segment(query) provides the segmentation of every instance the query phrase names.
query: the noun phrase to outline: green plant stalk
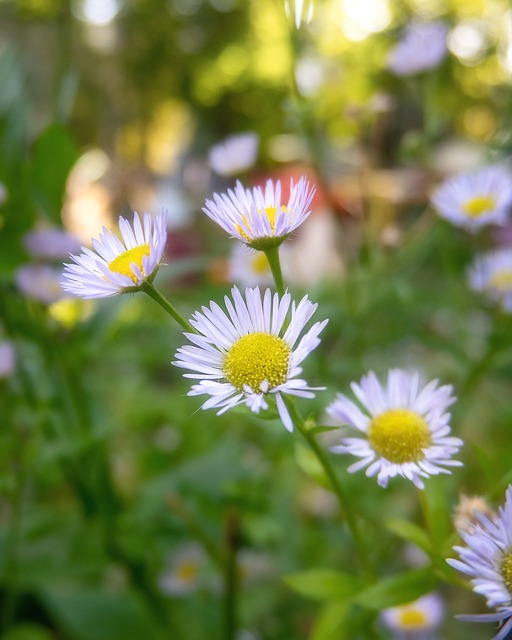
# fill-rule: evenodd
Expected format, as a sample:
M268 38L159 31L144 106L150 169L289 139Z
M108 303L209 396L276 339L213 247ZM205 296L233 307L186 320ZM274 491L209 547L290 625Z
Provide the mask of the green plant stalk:
M237 556L240 545L239 516L236 509L233 507L227 510L225 517L225 552L224 575L224 617L225 631L224 636L225 640L234 640L236 636L237 618L237 597L238 593Z
M283 397L295 427L307 443L319 462L323 469L339 502L344 518L351 533L358 551L360 561L367 578L371 579L375 577L375 571L372 563L363 537L361 533L358 521L343 487L339 481L332 467L326 454L316 440L313 434L309 431L291 399Z
M267 258L274 280L278 294L282 297L285 293L285 289L280 262L279 253L279 247L277 246L265 250L264 252Z
M143 291L152 298L186 331L192 333L197 333L196 329L181 315L171 302L162 295L151 282L145 282L141 286L141 290Z

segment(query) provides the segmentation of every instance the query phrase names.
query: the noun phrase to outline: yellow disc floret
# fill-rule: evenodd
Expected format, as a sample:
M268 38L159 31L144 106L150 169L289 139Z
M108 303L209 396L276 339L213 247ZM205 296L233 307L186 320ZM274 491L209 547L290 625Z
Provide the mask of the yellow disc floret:
M490 279L490 285L501 291L505 292L512 291L512 269L500 269L493 274Z
M506 588L512 596L512 550L510 550L504 554L501 566L501 572Z
M422 611L418 609L411 608L409 609L405 609L399 613L399 623L402 628L410 630L417 629L421 629L425 627L428 621L426 614Z
M224 366L224 373L227 380L236 388L242 390L246 384L255 392L260 392L262 383L268 383L268 389L284 383L287 378L290 352L288 344L282 338L262 332L256 332L241 337L233 343L226 355Z
M251 264L253 272L259 275L264 274L270 270L270 267L266 256L264 252L259 252L251 257Z
M133 272L130 265L135 263L144 276L144 271L142 266L143 258L150 255L150 248L149 244L144 244L146 245L137 246L122 253L113 260L108 266L111 271L117 273L130 277L137 284L137 277Z
M260 216L265 215L269 221L271 230L270 236L274 235L275 228L276 214L276 207L267 207L262 210L258 210L257 214ZM253 238L246 233L245 228L252 229L252 224L251 217L244 214L241 218L245 226L240 225L236 225L236 229L247 242L250 242ZM284 205L281 207L281 211L286 211L287 209Z
M431 435L426 421L419 415L407 409L392 409L372 418L369 428L368 435L369 444L375 452L392 463L401 464L409 462L415 462L424 458L423 449L431 444Z
M465 214L472 218L477 218L486 213L493 210L496 205L496 200L491 196L482 195L471 198L462 205L462 208Z

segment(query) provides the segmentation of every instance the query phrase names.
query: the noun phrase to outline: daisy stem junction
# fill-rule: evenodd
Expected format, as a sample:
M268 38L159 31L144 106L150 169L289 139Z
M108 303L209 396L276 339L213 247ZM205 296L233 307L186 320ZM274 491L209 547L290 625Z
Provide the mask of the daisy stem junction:
M350 502L342 485L339 481L331 465L325 452L320 446L311 432L306 426L295 405L291 399L283 397L295 427L307 443L322 467L331 485L333 491L337 496L343 516L352 535L357 548L361 564L367 577L370 578L375 578L375 571L372 563L364 540L362 536L357 518L351 506Z
M278 294L282 297L285 293L285 288L282 273L280 262L279 253L279 247L277 246L267 249L265 249L264 252L267 258L274 280Z
M153 283L145 281L141 286L141 290L143 291L152 298L170 314L173 318L179 324L188 332L193 333L197 333L193 326L180 314L170 301L165 298L156 288Z

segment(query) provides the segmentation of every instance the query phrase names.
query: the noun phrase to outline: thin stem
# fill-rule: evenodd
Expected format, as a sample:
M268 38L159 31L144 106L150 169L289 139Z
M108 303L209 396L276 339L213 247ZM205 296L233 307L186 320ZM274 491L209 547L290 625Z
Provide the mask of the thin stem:
M170 301L165 298L155 287L151 282L145 282L141 287L142 290L152 298L174 318L187 332L193 333L197 333L193 326L180 314Z
M277 291L281 297L285 292L285 288L282 273L279 256L279 247L275 247L265 250L264 252L267 258L273 276Z
M230 508L226 514L225 521L225 541L224 594L225 628L225 640L234 640L236 633L237 603L237 556L240 545L240 535L238 514L235 508Z
M360 531L359 525L355 514L352 509L350 502L341 483L339 481L324 451L320 446L313 435L307 428L302 418L298 412L293 402L288 398L284 398L287 407L290 413L293 422L297 430L306 441L321 465L330 483L333 490L337 497L344 517L356 545L361 563L368 578L374 577L375 573L366 545Z

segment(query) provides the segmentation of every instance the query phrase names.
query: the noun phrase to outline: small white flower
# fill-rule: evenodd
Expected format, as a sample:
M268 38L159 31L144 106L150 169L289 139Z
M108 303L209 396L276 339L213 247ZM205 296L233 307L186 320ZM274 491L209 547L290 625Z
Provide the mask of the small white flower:
M64 290L85 299L108 297L139 289L145 282L153 279L157 271L165 249L167 238L166 224L168 212L163 211L153 219L145 212L142 224L137 213L134 214L133 225L122 217L118 218L122 241L118 239L110 229L103 228L98 240L92 239L93 250L82 247L83 253L78 256L70 255L75 264L65 264L61 285Z
M443 23L434 21L430 22L412 21L408 27L402 39L391 52L388 59L388 67L392 73L401 77L414 75L437 67L446 55L447 47L447 28Z
M273 276L267 259L265 253L260 251L256 251L245 245L237 242L228 261L228 271L227 275L228 281L244 286L271 286L273 283Z
M160 578L159 583L162 592L168 595L175 596L183 596L191 593L195 591L199 588L201 580L204 576L206 561L207 559L205 553L201 547L194 543L184 545L178 549L171 559L167 568Z
M16 351L14 346L11 341L5 340L7 341L0 342L0 379L9 377L14 371L16 366Z
M493 521L482 513L476 516L478 523L469 531L458 531L467 546L455 546L454 550L459 554L460 559L447 559L448 564L458 570L472 577L471 583L475 592L487 598L487 607L497 609L496 613L477 615L457 616L461 619L473 622L494 622L508 620L492 640L503 640L512 628L512 485L509 485L506 494L506 501L504 507L500 507L497 516Z
M311 399L318 388L309 387L306 381L296 377L303 372L300 364L320 343L318 336L328 321L316 322L299 340L300 335L317 308L306 296L296 305L292 303L290 293L285 293L281 298L267 289L262 297L259 288L245 289L245 300L236 286L232 288L232 300L226 295L224 299L227 314L214 302L194 314L190 322L199 334L185 333L192 344L178 349L174 365L192 371L183 376L200 380L199 384L194 384L188 395L209 395L201 409L217 408L219 415L242 403L256 413L268 408L268 399L274 397L281 420L288 431L292 431L293 424L282 396L288 394Z
M487 293L489 298L501 304L504 310L512 313L512 248L506 248L477 257L469 271L468 276L471 288L477 291L482 291Z
M27 233L23 239L23 244L32 257L37 259L58 260L62 260L68 257L70 253L76 252L80 250L80 240L76 237L63 229L57 228L44 228Z
M393 637L397 640L434 640L436 637L435 632L442 621L444 610L443 601L441 597L435 593L430 593L416 600L406 604L385 609L381 612L380 617L385 626L393 632Z
M362 378L360 384L351 383L352 391L366 411L366 414L348 398L342 394L338 394L336 400L327 408L327 412L338 421L364 433L367 438L342 438L342 444L331 448L333 452L353 455L361 459L347 469L351 473L366 467L366 476L377 476L378 485L386 488L389 478L399 475L410 480L419 488L425 488L422 478L441 473L451 473L441 466L459 466L463 463L450 459L463 443L460 439L450 436L450 414L445 411L455 400L452 395L452 387L448 385L439 387L436 379L420 390L418 372L411 374L399 369L389 370L387 385L383 388L373 372Z
M264 191L259 187L248 190L238 181L234 189L220 195L214 193L213 200L206 200L203 211L233 237L256 249L263 250L277 246L283 242L289 234L299 227L310 214L310 206L316 189L310 188L307 179L303 176L296 185L290 180L290 196L286 205L281 202L281 184L278 180L274 186L272 180L268 180Z
M293 19L296 28L299 29L303 21L308 25L312 20L314 9L314 0L285 0L285 10L288 17Z
M219 143L215 145L210 149L208 159L211 169L221 176L232 176L242 172L250 168L255 164L257 157L259 145L259 138L257 134L253 132L249 132L231 136Z
M447 180L437 188L431 199L434 207L438 212L440 216L448 220L453 224L474 232L488 224L502 224L506 222L508 210L512 202L512 174L501 166L492 166L474 171L457 175Z
M15 276L15 281L18 289L28 298L39 301L45 304L51 304L66 297L60 285L60 281L62 276L62 269L49 265L31 264L19 267L16 271Z

